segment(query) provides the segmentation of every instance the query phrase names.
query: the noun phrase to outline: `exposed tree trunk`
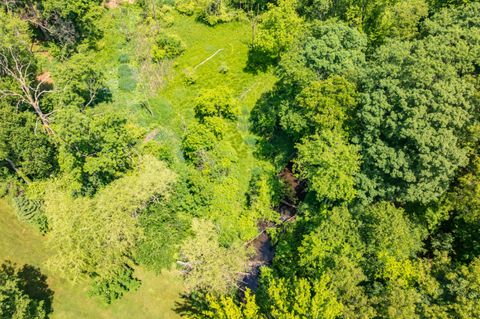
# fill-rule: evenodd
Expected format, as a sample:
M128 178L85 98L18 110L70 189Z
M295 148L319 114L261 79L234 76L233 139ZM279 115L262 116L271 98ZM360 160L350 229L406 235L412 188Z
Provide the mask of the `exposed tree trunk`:
M43 95L52 91L45 88L45 79L36 80L32 68L32 63L29 61L23 61L18 57L16 52L11 48L9 48L6 53L0 53L0 71L6 75L11 77L17 84L21 92L10 90L4 90L0 89L0 97L10 96L18 99L18 101L30 105L39 118L48 134L53 134L53 131L50 127L48 117L42 110L40 106L40 100Z
M16 173L16 174L24 180L26 184L30 184L31 182L31 181L21 170L17 168L13 162L9 159L8 158L4 160L8 161L7 162Z

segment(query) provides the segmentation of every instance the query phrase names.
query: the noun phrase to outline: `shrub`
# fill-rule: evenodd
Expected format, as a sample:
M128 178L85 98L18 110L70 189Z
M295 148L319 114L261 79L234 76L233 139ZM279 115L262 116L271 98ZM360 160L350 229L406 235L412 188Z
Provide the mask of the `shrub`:
M186 68L185 68L183 72L185 77L185 81L187 83L185 84L192 85L196 83L198 79L198 77L194 69L190 67Z
M168 35L164 33L158 34L158 36L154 45L152 46L151 53L152 58L155 62L159 62L165 59L171 59L176 57L182 54L185 50L185 44L177 37L173 35Z
M195 110L196 116L202 120L206 117L210 117L214 116L218 117L222 117L226 119L233 120L237 117L238 111L238 104L237 100L233 96L233 91L229 88L224 86L220 86L213 89L209 89L202 91L200 95L197 99L195 105Z
M199 1L193 0L188 0L184 1L178 1L176 4L176 10L181 13L187 15L191 16L192 15L198 10L199 6Z
M221 64L218 69L218 72L224 74L228 73L229 69L228 65L225 62Z
M200 21L212 26L217 24L232 21L236 15L232 12L231 12L224 0L181 0L176 3L176 10L183 14L190 15L197 15Z
M191 128L187 134L184 138L182 142L182 147L184 151L186 157L190 159L195 159L198 152L212 150L217 140L213 132L209 128L202 124L198 124Z
M133 276L133 269L127 266L125 266L117 272L117 274L111 278L105 279L99 277L95 278L92 288L89 292L90 295L96 295L100 297L106 304L110 304L115 300L120 299L126 292L131 291L136 291L142 282Z
M42 233L46 233L48 230L48 224L47 219L42 209L42 202L39 200L34 200L30 199L25 196L21 195L21 196L14 197L14 204L18 217L22 220L32 224L36 226Z
M226 5L223 0L213 0L208 3L204 8L200 15L200 19L209 25L213 26L219 23L223 23L232 21L234 17L233 13L229 11Z

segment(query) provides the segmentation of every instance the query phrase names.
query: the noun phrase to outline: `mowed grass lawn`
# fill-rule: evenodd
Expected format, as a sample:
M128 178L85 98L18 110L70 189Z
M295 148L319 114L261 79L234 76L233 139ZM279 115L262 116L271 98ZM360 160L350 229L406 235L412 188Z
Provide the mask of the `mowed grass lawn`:
M0 262L10 260L20 266L27 264L40 268L41 272L46 275L49 288L54 291L53 302L53 312L49 318L68 319L84 319L108 318L123 319L147 319L151 318L160 319L179 318L174 309L182 289L182 284L178 275L174 272L165 272L158 276L140 269L136 270L136 276L142 280L142 285L137 291L128 293L125 297L109 305L105 305L98 298L88 296L88 283L73 284L48 269L46 262L50 253L45 244L45 238L33 228L19 221L12 210L5 201L0 201L0 233L2 237L0 244Z

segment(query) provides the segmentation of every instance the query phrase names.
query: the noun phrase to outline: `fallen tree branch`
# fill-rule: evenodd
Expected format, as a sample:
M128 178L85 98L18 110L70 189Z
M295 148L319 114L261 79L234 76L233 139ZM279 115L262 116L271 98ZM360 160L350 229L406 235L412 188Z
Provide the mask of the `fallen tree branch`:
M194 67L194 71L195 70L199 67L207 62L211 59L216 55L225 49L222 48L216 51L216 52L206 59L200 63L198 65Z
M17 168L13 162L9 159L7 157L6 161L16 173L16 174L24 180L27 185L31 183L31 181L21 170Z

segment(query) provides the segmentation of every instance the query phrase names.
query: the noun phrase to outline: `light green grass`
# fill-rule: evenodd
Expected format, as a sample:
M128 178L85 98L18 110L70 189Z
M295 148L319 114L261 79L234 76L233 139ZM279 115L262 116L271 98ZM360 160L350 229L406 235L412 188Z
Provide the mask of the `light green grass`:
M245 142L255 140L249 132L248 121L249 113L262 93L270 89L276 80L272 72L252 74L245 71L251 29L248 21L236 22L210 27L198 22L193 18L173 12L174 24L162 31L178 35L188 47L180 57L161 66L153 65L145 71L145 59L149 57L148 47L141 24L142 20L138 7L130 6L108 11L99 23L105 34L99 42L99 52L88 51L103 70L113 97L113 103L106 106L126 115L132 123L148 130L157 129L160 133L156 139L180 149L180 143L185 131L194 120L194 100L202 89L225 85L233 89L240 102L241 115L226 137L238 153L238 177L242 195L246 192L251 169L256 164L253 156L254 144ZM19 222L7 206L0 201L0 232L3 236L0 246L0 259L10 259L21 265L27 263L37 266L47 275L50 288L55 291L52 318L134 318L178 318L172 309L182 290L180 278L172 271L158 276L138 268L136 274L142 281L142 285L137 292L129 292L120 300L109 306L103 305L99 300L87 296L88 284L72 284L47 269L45 264L49 254L42 237L32 228ZM219 49L223 49L218 55L196 69L197 81L193 86L185 83L184 68L193 68L206 59ZM130 80L136 81L129 91L119 88L119 72L125 71L125 65L131 70ZM159 73L161 80L152 87L149 77ZM154 115L138 105L143 102L147 101ZM225 63L230 70L225 74L219 73L219 67ZM56 60L49 62L56 67L62 67Z
M233 90L240 103L240 115L234 129L232 128L226 138L236 150L239 158L238 169L245 173L239 175L241 186L246 190L250 171L255 162L253 155L255 137L250 133L249 120L250 112L261 95L272 88L276 78L271 71L255 74L246 71L249 44L251 40L251 27L249 21L237 21L212 27L196 21L194 17L186 16L172 10L173 25L161 28L162 32L176 35L186 44L186 52L172 61L165 61L162 66L152 64L150 69L142 71L142 66L150 58L146 36L148 28L141 26L142 20L139 9L133 6L129 6L109 11L100 23L103 27L105 36L99 43L101 49L96 55L95 60L101 64L107 77L109 86L112 91L114 100L112 107L125 113L132 122L149 130L157 129L163 132L156 139L174 147L179 154L181 140L187 129L194 121L194 100L203 89L214 88L220 85L227 86ZM123 56L129 58L128 66L132 69L136 85L135 90L127 91L118 88L118 70ZM189 86L185 80L185 68L196 68L197 82ZM161 79L157 86L152 86L148 79L153 74L158 74ZM142 102L147 102L154 115L138 105ZM226 64L229 70L226 74L219 72L220 66ZM203 64L198 66L219 49L223 50ZM130 40L126 41L127 33Z
M140 269L136 270L135 275L142 280L142 285L137 291L128 293L124 298L115 302L111 305L105 305L99 299L88 296L88 283L73 284L48 269L45 263L49 255L49 251L45 245L45 239L33 228L19 221L5 201L0 201L0 232L2 236L0 243L0 262L11 260L20 266L27 264L40 268L41 272L47 276L49 288L54 290L52 319L111 319L134 319L138 318L153 319L161 319L180 318L173 309L182 289L180 278L173 272L166 272L158 276Z

